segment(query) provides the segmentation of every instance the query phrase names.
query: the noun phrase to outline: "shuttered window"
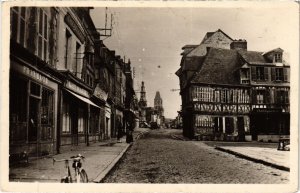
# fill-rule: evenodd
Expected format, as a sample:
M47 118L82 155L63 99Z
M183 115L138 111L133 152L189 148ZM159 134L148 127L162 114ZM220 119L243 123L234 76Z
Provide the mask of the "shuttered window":
M265 76L267 73L268 72L265 73L264 67L256 67L256 79L259 80L265 80Z
M256 79L256 67L251 67L251 78L254 82Z
M290 82L290 68L283 68L283 81L288 82Z

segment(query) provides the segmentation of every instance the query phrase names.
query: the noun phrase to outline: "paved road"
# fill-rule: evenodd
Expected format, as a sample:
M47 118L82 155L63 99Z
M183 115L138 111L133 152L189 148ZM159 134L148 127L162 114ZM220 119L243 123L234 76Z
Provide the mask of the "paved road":
M180 132L175 130L152 130L151 132L138 141L134 143L132 147L127 152L122 160L104 181L106 183L266 183L270 184L289 183L289 172L279 170L239 158L229 154L216 150L212 147L197 141L182 141L171 137L172 134Z

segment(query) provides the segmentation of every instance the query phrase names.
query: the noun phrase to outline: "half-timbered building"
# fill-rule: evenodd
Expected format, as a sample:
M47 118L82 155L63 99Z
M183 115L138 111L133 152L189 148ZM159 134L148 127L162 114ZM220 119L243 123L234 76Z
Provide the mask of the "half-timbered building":
M246 40L232 40L228 47L221 46L211 40L211 46L206 45L206 52L203 51L190 57L189 54L194 52L200 46L186 46L185 45L180 69L175 73L179 76L182 102L183 134L190 138L195 138L215 140L237 140L241 141L246 140L275 141L282 135L289 135L289 65L283 61L282 56L283 50L279 48L265 53L252 51L247 51L247 44ZM209 32L205 37L203 41L212 36Z

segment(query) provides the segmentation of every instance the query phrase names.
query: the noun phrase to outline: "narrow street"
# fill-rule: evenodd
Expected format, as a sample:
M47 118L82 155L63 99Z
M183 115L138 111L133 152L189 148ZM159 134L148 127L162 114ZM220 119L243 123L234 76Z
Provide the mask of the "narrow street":
M110 173L103 181L105 183L267 183L277 184L289 182L289 172L279 170L260 164L245 160L215 149L199 141L184 141L172 138L172 134L178 134L182 131L177 130L163 129L151 131L142 138L134 143L117 166Z

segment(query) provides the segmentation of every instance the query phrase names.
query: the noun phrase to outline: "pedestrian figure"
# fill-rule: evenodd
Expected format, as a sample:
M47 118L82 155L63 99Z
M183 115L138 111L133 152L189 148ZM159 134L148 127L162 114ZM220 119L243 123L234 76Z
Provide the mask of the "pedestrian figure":
M122 136L123 138L123 126L120 120L118 118L117 124L118 122L118 127L117 140L119 144L121 141Z
M129 143L133 142L133 134L132 136L133 131L132 124L129 122L127 122L126 125L126 131L127 129L126 136L126 142Z

